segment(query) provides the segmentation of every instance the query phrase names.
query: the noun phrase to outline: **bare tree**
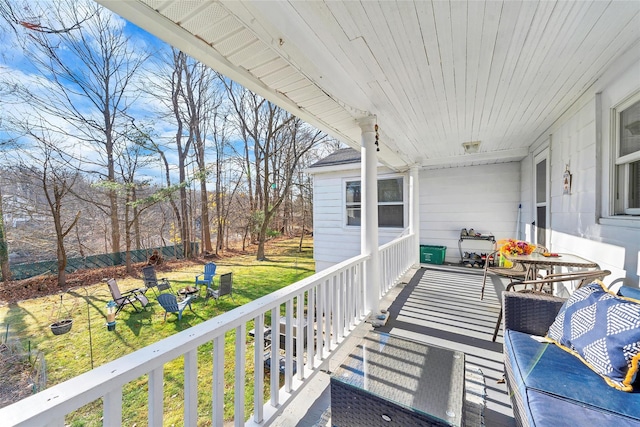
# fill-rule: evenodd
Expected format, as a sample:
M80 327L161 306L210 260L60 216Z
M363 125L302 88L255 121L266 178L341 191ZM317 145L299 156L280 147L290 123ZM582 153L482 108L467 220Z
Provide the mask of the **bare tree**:
M265 258L264 247L271 221L283 202L288 197L298 164L303 156L317 143L326 138L325 134L312 130L301 121L282 109L245 89L239 88L231 82L225 80L228 96L235 113L235 119L244 142L244 150L250 202L255 219L258 245L256 257L259 261ZM255 199L251 194L251 180L255 181Z
M126 144L122 129L130 120L127 113L136 96L130 89L131 83L148 54L133 47L124 33L122 20L93 2L84 2L80 4L76 1L67 0L63 2L41 4L49 8L40 15L38 25L22 25L23 28L14 27L16 31L23 30L24 52L42 76L41 86L21 89L21 94L24 100L34 108L57 120L49 120L48 127L60 133L65 133L76 139L79 145L85 144L91 150L97 150L97 157L84 156L83 161L87 168L109 183L116 183L116 160L114 154L118 145ZM119 202L116 187L106 185L109 202L109 214L111 226L111 251L117 254L120 250ZM46 31L56 28L65 30Z
M37 180L44 195L51 217L55 233L57 265L58 286L63 287L66 283L67 251L65 245L65 239L74 228L79 220L81 212L77 211L73 216L66 212L65 199L69 196L79 174L77 167L72 167L68 159L58 147L63 147L62 141L56 139L55 135L41 126L22 122L26 137L30 143L25 143L16 157L19 172Z
M193 143L198 171L196 176L200 184L200 202L202 241L204 252L212 252L208 193L207 186L207 179L210 174L206 164L205 151L209 128L212 117L221 103L221 97L214 84L218 81L215 73L208 67L196 61L185 56L184 60L180 62L184 76L184 103L186 107L186 118L189 123L189 133Z
M1 185L0 186L0 271L2 274L2 278L5 282L11 280L11 273L9 263L9 259L8 255L9 253L5 229L4 220L2 196Z

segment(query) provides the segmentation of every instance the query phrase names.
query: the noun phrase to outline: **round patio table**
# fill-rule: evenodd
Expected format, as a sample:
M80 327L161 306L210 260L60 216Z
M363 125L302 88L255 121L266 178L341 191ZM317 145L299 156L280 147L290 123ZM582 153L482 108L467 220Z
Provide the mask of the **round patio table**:
M537 277L538 271L542 266L545 269L549 268L552 270L556 267L571 267L583 269L600 268L597 263L586 259L576 255L565 253L557 254L557 256L545 256L540 253L535 252L528 255L516 255L506 254L505 256L510 260L514 262L519 262L526 266L527 272L525 280L532 280Z

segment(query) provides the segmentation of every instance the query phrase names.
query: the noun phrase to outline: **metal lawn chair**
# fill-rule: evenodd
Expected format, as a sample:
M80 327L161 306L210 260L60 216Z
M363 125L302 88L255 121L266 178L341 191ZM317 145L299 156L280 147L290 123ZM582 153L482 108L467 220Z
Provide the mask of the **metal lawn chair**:
M187 297L185 300L178 302L177 298L174 294L166 293L164 294L160 294L157 299L159 303L163 308L165 310L164 321L166 321L167 313L176 313L178 316L178 321L180 321L182 317L182 313L187 306L193 312L191 305L191 297Z
M113 278L107 280L111 295L117 306L116 314L127 305L131 305L136 312L141 312L148 303L148 299L144 294L144 290L140 289L135 289L122 293L115 279ZM138 308L137 304L140 304L142 308Z
M553 294L553 288L555 283L562 282L569 282L578 281L577 285L575 289L578 289L584 285L592 282L595 280L601 280L612 273L608 270L588 270L586 271L579 271L567 273L560 273L550 274L541 279L513 281L507 286L506 291L511 291L527 293L548 294ZM494 331L492 339L495 342L501 325L503 312L501 307Z
M227 273L221 275L219 279L219 286L217 290L207 286L207 298L211 297L215 299L217 304L218 299L225 295L229 295L233 300L232 291L232 273Z
M142 268L143 275L143 279L145 284L146 289L152 289L156 296L166 290L171 291L172 289L170 284L167 278L162 278L158 280L157 278L155 269L153 265L148 265Z
M497 259L498 255L503 244L507 243L507 239L498 240L494 245L494 250L486 258L484 269L483 282L481 290L481 300L483 299L488 275L490 273L510 279L510 284L517 280L525 280L527 277L528 271L526 266L519 262L512 262L511 267L503 267L495 265L491 265L489 261L490 258ZM534 252L542 253L547 252L547 248L540 245L536 245ZM541 269L546 269L545 267L541 267Z

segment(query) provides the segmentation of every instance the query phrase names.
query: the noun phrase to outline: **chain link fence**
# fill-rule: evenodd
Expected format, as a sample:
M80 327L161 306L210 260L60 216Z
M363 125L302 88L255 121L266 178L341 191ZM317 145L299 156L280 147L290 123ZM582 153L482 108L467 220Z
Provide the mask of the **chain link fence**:
M2 338L0 341L0 408L8 405L40 391L46 388L47 377L46 374L46 363L43 353L39 351L31 350L29 341L26 350L22 342L9 336L9 324L2 326Z
M126 252L117 252L119 253L101 254L84 257L68 258L65 272L70 273L83 269L100 268L122 265L126 264ZM57 274L57 260L51 260L32 263L15 264L11 266L11 271L13 280L20 280L44 274ZM155 249L165 259L180 259L184 258L184 249L182 245L173 245L168 246L130 251L132 263L146 262ZM198 243L192 241L191 246L191 253L198 253Z

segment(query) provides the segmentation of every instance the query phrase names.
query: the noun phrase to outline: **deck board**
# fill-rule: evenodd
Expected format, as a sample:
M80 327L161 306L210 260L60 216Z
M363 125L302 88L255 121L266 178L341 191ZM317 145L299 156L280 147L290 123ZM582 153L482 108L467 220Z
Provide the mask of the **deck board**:
M487 391L487 406L485 414L485 425L490 426L513 426L515 423L505 384L497 382L503 377L502 333L495 342L491 341L500 306L498 296L503 284L499 278L488 279L487 290L484 299L480 301L480 292L482 284L482 275L480 271L456 267L438 266L431 266L417 271L411 280L403 287L389 307L389 319L386 325L376 330L427 343L465 352L467 368L479 368L485 376Z
M466 370L478 368L484 373L487 395L486 399L485 422L486 427L513 427L515 423L505 384L499 382L503 376L502 334L500 333L496 342L491 341L499 309L499 295L506 285L499 277L488 278L484 300L480 300L482 281L482 270L453 266L424 266L405 278L405 282L390 290L380 303L380 307L388 310L389 318L385 326L379 327L374 330L418 341L461 351L466 354ZM320 367L314 378L300 392L273 422L272 426L292 426L305 427L316 425L317 421L330 405L329 380L330 374L350 352L362 336L372 329L371 324L363 323L357 327L335 352Z

